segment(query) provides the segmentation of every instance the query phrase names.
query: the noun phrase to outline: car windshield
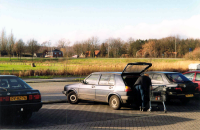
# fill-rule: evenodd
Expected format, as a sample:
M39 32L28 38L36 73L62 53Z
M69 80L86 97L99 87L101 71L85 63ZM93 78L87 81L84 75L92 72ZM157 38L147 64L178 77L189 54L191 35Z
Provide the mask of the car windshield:
M180 73L168 73L166 74L165 74L170 81L173 82L177 83L188 82L192 82L190 80Z
M0 80L0 86L1 88L10 89L31 89L31 87L21 79L17 77L1 77Z

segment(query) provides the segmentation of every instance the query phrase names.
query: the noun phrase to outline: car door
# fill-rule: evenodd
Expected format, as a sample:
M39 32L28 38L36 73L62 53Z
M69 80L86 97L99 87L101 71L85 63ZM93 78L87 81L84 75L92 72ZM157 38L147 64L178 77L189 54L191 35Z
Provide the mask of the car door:
M85 79L84 83L82 83L78 89L78 95L80 99L93 100L95 100L95 87L98 83L100 76L100 74L92 74L86 79Z
M198 91L200 91L200 73L197 72L196 74L193 82L196 83L198 83Z
M114 87L115 83L114 76L113 74L102 74L100 80L99 79L99 84L95 86L96 94L95 99L98 101L102 101L106 102L107 101L107 97L110 92L113 92L115 85Z

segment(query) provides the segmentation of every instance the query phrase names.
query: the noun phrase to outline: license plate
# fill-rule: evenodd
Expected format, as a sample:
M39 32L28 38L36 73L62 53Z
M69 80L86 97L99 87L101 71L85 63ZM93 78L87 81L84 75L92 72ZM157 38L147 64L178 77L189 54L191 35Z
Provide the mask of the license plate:
M11 98L10 96L10 101L16 101L27 100L27 96L12 96Z
M195 95L191 94L186 94L185 97L193 97Z

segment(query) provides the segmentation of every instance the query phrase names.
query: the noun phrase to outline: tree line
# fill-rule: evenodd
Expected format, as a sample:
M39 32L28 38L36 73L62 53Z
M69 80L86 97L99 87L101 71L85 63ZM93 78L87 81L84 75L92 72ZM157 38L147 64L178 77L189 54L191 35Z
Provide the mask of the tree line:
M86 55L86 53L90 52L90 57L95 57L95 50L100 50L100 54L99 57L119 58L120 57L145 57L160 58L164 57L167 58L182 57L190 51L194 50L196 48L200 47L200 39L191 39L193 38L183 39L179 38L179 36L171 36L159 39L151 39L145 40L129 38L126 42L120 38L109 38L102 42L100 42L99 37L93 37L86 39L88 40L77 41L72 45L70 47L70 41L63 38L59 40L54 48L60 49L66 57L70 57L74 55ZM41 44L36 41L38 40L32 39L29 40L25 43L22 39L16 40L12 32L7 36L5 30L6 29L2 29L0 37L0 56L9 56L11 61L11 56L18 56L19 60L23 56L29 56L33 57L34 53L40 53L47 54L45 53L52 50L51 41L45 41Z
M91 53L90 57L95 57L94 51L96 50L100 50L100 57L109 57L113 58L126 57L144 57L161 58L165 57L166 58L182 57L190 51L194 50L196 48L200 47L200 39L191 39L193 38L185 39L181 39L177 36L178 37L172 36L171 36L159 39L149 39L143 40L139 39L135 40L132 38L130 38L126 41L121 40L123 39L117 38L112 38L106 39L104 43L99 43L99 41L97 37L92 37L84 41L79 41L75 42L73 46L71 48L69 53L72 55L73 54L81 55L82 54L86 54L86 52L90 51Z

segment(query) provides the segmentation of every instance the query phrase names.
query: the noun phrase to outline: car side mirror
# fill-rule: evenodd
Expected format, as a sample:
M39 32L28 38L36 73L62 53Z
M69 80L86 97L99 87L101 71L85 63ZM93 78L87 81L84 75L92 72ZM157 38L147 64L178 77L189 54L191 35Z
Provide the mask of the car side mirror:
M80 82L84 84L85 84L87 83L83 80L83 81Z

